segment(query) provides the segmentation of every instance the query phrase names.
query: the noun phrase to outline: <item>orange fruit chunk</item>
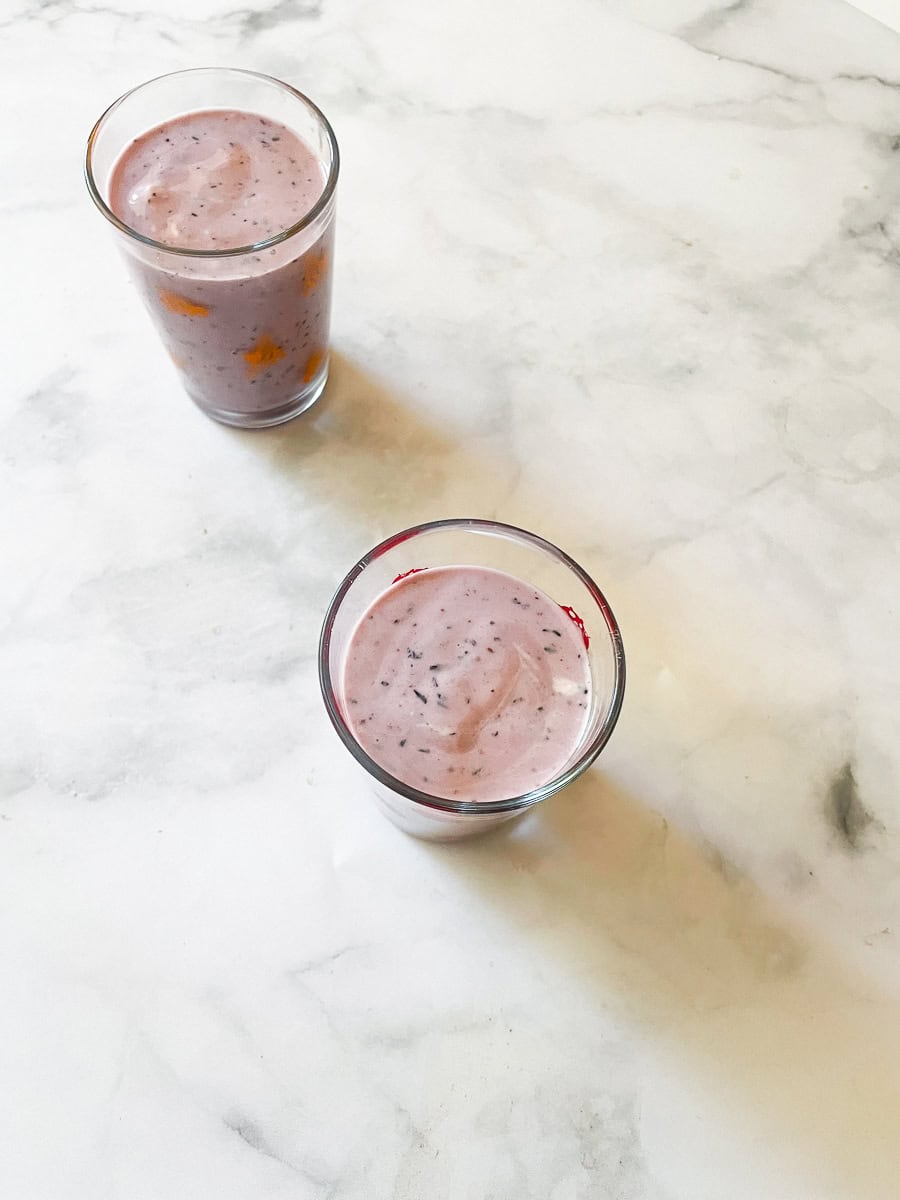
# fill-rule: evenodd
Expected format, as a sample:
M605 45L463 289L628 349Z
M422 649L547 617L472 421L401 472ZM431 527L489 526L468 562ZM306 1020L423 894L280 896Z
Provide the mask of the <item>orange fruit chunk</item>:
M324 249L316 253L309 255L304 266L303 295L309 295L319 286L325 274L328 264L328 254Z
M272 366L285 356L285 349L264 333L251 348L244 352L243 356L246 363L248 376L252 377Z
M209 308L205 305L196 303L177 293L160 289L159 296L164 306L170 311L180 315L205 317L209 315Z
M316 350L311 353L308 358L305 365L302 380L305 383L309 383L314 377L322 364L324 356L321 351Z

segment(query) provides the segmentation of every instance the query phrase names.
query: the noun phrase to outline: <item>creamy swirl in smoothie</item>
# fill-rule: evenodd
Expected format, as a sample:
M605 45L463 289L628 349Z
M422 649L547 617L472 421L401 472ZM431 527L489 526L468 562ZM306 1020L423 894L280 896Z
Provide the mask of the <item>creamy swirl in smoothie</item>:
M342 693L345 718L361 747L381 766L398 779L432 795L468 801L496 800L523 794L553 779L572 757L581 740L590 708L592 678L581 630L555 600L529 584L495 569L461 565L423 569L395 582L364 613L350 639L344 664Z

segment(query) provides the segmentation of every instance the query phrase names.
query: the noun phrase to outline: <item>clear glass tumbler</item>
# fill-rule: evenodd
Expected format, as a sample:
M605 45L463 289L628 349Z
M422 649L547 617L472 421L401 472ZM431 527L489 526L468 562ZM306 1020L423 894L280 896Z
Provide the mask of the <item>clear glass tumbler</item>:
M85 177L91 197L112 228L154 322L190 396L206 414L226 424L247 428L270 426L288 420L311 406L320 396L327 380L336 189L340 158L336 138L325 116L309 99L285 83L257 73L235 69L202 68L171 73L142 84L115 101L95 124L86 146ZM223 250L186 249L153 240L126 225L110 208L110 176L124 149L143 133L189 112L238 109L281 123L300 137L313 152L322 172L323 189L317 201L296 223L257 243Z
M449 519L420 525L395 534L365 555L342 580L327 610L319 644L319 678L327 713L341 740L366 773L383 812L407 834L434 840L453 840L481 833L517 815L558 792L588 768L609 740L621 710L625 683L625 655L620 631L609 604L596 584L573 559L541 537L513 526L481 519ZM345 702L342 692L345 656L351 635L366 609L400 576L417 568L454 565L482 566L502 570L540 589L582 621L592 679L591 703L581 740L559 774L528 793L494 801L461 801L428 794L397 779L377 764L357 742L344 716Z

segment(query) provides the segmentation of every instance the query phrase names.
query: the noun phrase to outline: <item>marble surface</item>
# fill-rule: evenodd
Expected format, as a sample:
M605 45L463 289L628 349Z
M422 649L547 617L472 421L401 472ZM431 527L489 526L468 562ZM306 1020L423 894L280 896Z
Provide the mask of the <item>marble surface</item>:
M280 0L237 8L218 0L7 0L1 12L5 354L0 411L0 1189L3 1200L390 1200L895 1200L900 1186L900 742L899 733L900 40L839 0L577 0L434 4L405 0ZM563 544L600 580L622 624L631 673L622 722L596 768L542 811L482 841L446 848L410 841L376 814L318 699L314 650L322 611L342 572L378 539L407 523L445 515L486 515L526 525ZM244 435L209 423L183 398L80 179L82 145L92 120L115 95L154 73L196 64L241 65L277 74L310 92L333 119L343 149L333 379L319 408L282 430Z

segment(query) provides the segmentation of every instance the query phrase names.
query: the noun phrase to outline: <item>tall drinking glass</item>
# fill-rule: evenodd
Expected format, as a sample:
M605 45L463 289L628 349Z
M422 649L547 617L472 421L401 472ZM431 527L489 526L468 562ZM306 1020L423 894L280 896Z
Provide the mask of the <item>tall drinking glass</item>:
M260 74L236 69L202 68L171 73L140 85L113 103L95 124L87 144L85 178L92 199L109 223L189 397L209 416L230 425L248 428L270 426L287 420L309 408L321 395L327 378L338 151L333 129L315 104L288 84ZM248 233L246 244L201 248L157 240L129 226L127 214L115 211L110 186L121 156L150 131L191 114L226 113L257 115L262 129L283 125L310 150L322 180L308 209L286 228L277 228L255 242ZM278 187L291 185L289 180L278 179Z

